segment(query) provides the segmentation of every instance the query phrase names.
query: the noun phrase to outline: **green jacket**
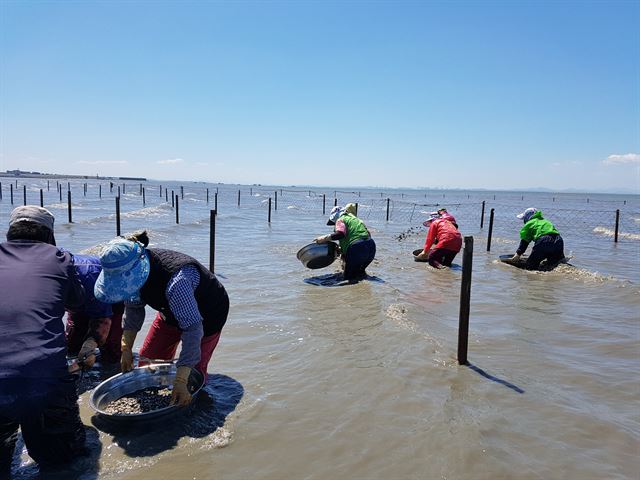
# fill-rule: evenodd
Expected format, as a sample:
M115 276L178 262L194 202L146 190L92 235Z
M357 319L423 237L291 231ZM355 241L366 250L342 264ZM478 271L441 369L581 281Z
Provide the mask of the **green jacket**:
M337 219L344 222L346 226L347 232L346 236L340 240L339 240L341 251L345 254L350 245L356 241L370 238L369 232L364 223L358 218L351 214L345 213Z
M550 234L559 234L559 233L551 222L543 218L541 211L537 211L530 220L526 222L520 232L520 239L527 242L535 241L542 236Z

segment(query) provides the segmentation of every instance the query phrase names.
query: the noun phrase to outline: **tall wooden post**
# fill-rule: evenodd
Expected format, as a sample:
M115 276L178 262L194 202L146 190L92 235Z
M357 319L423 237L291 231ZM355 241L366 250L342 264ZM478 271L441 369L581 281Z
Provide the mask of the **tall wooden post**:
M209 269L212 273L214 272L215 250L215 233L217 210L210 210L210 237L209 260Z
M68 221L69 223L73 223L72 220L72 212L71 197L71 193L70 189L67 193L68 207Z
M472 269L473 247L473 236L466 236L464 239L464 245L460 301L459 323L458 346L458 364L467 366L468 362L467 358L470 304Z
M120 196L116 196L115 198L116 214L116 236L120 236L121 232L120 215Z
M491 247L492 232L493 228L494 218L494 208L491 208L490 213L489 228L487 242L487 252L489 252Z

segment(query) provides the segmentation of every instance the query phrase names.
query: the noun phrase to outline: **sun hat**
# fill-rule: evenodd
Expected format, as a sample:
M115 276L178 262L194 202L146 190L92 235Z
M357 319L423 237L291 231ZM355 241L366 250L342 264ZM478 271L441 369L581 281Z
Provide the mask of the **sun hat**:
M344 212L347 213L351 214L355 216L357 213L357 207L355 203L347 203L344 208Z
M517 215L517 218L522 219L525 223L531 219L534 214L538 211L536 208L527 208L525 211Z
M55 245L55 239L53 235L54 229L54 216L50 211L42 207L31 205L17 207L11 212L9 222L10 227L19 222L25 221L35 223L48 228L51 232L52 244Z
M95 297L102 302L111 304L134 298L145 283L149 275L150 269L150 264L147 252L141 243L121 238L117 238L109 242L102 250L99 256L102 268L94 287Z
M428 227L434 219L435 220L442 217L441 216L439 212L432 212L430 213L429 214L429 218L423 222L423 225Z
M340 206L334 206L330 212L329 218L327 224L328 225L335 225L336 222L340 216L344 213L344 209Z

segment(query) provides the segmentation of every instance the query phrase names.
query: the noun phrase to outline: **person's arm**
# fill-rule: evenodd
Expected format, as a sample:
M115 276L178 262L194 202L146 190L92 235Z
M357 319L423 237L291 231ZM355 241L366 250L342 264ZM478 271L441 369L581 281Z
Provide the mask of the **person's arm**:
M533 235L532 222L526 222L520 231L520 237L521 241L514 257L518 257L523 254L526 250L529 244L533 239Z
M96 358L95 353L95 349L104 344L108 335L111 325L111 317L91 317L89 320L89 325L88 332L78 353L78 364L84 368L90 368L94 365Z
M145 318L145 303L125 302L125 309L123 319L123 331L121 341L121 371L127 372L133 369L133 356L132 349L138 332L141 328Z
M338 220L336 223L334 232L333 233L321 236L314 239L315 242L320 244L327 243L331 241L340 240L346 237L347 229L346 224L342 220Z
M182 331L182 349L177 363L178 367L183 366L193 367L200 361L200 344L203 334L202 319L195 296L195 291L200 281L200 275L198 269L192 265L187 265L174 274L169 281L165 292L171 311L176 318L179 327Z
M198 269L192 265L186 265L173 275L168 284L165 292L171 311L176 318L182 333L181 337L182 347L177 364L177 369L172 392L172 404L187 405L191 400L191 395L188 390L188 380L192 369L199 361L201 357L201 342L203 335L203 324L195 296L195 292L200 280L200 275Z
M346 237L347 235L347 227L344 221L343 221L339 219L336 223L334 232L330 235L330 239L333 240L340 240Z
M525 252L530 242L525 240L521 240L518 248L516 252L516 255L520 256L521 255Z
M431 223L431 224L428 231L423 249L423 254L427 254L431 248L431 247L435 241L436 237L437 229L437 225L435 221Z

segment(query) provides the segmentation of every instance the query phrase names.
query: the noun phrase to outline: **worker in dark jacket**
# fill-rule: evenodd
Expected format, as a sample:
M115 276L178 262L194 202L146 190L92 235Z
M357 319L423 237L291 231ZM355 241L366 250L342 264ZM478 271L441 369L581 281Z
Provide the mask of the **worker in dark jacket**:
M76 307L83 302L81 285L76 278L71 254L56 248L53 232L54 217L48 210L35 206L20 206L11 212L7 241L0 244L0 289L3 299L0 303L0 477L8 476L19 426L29 455L37 462L42 470L66 464L79 454L85 453L85 428L80 419L74 378L68 373L63 319L65 306Z
M516 253L511 260L515 262L519 261L521 256L526 250L530 242L534 240L534 245L531 253L527 259L526 264L526 268L530 270L538 270L542 261L546 260L548 265L555 265L564 260L564 247L563 240L556 228L551 222L543 218L542 212L534 208L528 208L516 217L523 220L524 225L520 231L520 243Z
M172 404L187 405L192 400L187 385L192 368L199 370L206 379L208 364L217 345L228 314L229 300L225 289L211 272L193 257L173 250L147 248L149 240L145 231L129 239L117 238L108 243L100 254L102 269L94 288L95 297L106 303L125 302L125 310L122 341L121 369L125 373L133 368L132 349L137 333L141 329L145 316L144 306L148 305L158 311L140 350L140 356L150 359L172 360L176 353L178 344L182 341L182 347L177 363L177 372L172 392Z

